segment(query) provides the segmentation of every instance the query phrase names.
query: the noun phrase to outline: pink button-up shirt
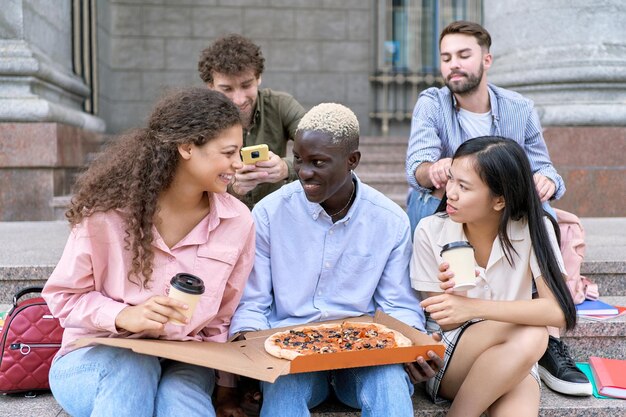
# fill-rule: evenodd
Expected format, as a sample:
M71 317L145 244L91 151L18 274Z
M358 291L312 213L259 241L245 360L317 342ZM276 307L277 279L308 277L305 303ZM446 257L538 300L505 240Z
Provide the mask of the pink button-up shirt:
M138 338L149 336L144 333L133 333L116 330L115 318L124 307L141 304L155 295L168 295L170 278L180 272L192 273L204 280L205 290L188 325L180 326L167 323L159 339L226 342L231 318L239 302L254 261L255 245L254 223L247 207L229 194L213 194L211 200L212 210L179 242L169 249L153 226L154 240L152 247L154 252L153 271L148 290L127 279L132 255L125 248L125 224L120 212L116 210L94 214L72 229L60 261L45 285L43 295L51 310L65 329L59 356L74 350L70 344L81 337L115 337ZM225 374L219 385L232 386L232 379Z

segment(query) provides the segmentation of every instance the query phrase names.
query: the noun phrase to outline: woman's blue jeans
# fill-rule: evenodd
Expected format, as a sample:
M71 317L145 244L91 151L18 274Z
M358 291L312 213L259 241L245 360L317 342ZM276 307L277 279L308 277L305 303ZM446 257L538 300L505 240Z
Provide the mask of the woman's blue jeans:
M102 345L77 349L55 360L50 371L49 379L52 392L58 403L73 417L92 416L120 417L185 416L199 416L216 417L211 398L215 382L215 373L213 369L167 360L163 361L156 357L136 353L130 350Z

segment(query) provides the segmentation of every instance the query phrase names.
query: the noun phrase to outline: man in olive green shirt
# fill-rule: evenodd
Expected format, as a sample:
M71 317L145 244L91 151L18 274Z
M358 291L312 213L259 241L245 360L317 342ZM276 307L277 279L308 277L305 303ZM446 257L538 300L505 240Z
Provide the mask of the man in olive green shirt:
M235 178L228 191L236 196L251 208L263 197L297 178L290 160L286 158L287 141L293 139L298 123L306 111L290 94L259 88L264 67L264 60L259 47L243 36L236 34L232 34L221 38L202 51L198 65L200 76L208 88L221 92L229 98L239 107L244 125L244 146L268 144L270 159L264 162L258 162L254 165L246 165L236 172Z

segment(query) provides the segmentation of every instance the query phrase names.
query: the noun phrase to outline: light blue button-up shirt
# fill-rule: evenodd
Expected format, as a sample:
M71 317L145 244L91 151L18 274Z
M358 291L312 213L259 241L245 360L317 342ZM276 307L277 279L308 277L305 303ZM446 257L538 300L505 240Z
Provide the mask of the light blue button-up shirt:
M422 162L435 162L444 158L452 157L461 144L471 138L463 129L460 123L454 96L447 87L439 88L434 87L423 91L420 95L413 112L410 138L407 152L406 167L407 182L413 187L423 192L431 192L418 184L415 177L415 171ZM542 133L540 122L532 101L515 92L488 84L492 118L491 134L513 140L523 147L529 159L533 173L540 173L553 181L557 187L553 198L558 199L565 193L565 186L563 180L552 164Z
M359 181L357 176L356 198L346 216L334 224L320 204L308 202L299 181L287 184L258 203L252 211L256 226L256 257L254 267L230 326L231 334L246 330L258 330L335 319L339 319L374 313L378 309L420 330L424 330L424 317L416 292L410 287L409 264L412 250L408 217L404 211L380 192Z

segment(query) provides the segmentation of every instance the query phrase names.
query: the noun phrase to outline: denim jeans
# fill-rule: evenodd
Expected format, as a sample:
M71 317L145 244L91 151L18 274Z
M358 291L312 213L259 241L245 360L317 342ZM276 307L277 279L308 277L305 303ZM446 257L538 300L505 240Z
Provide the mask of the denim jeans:
M309 409L319 405L329 396L331 387L339 400L348 406L362 410L362 416L371 417L410 417L414 416L411 396L413 392L413 387L402 365L379 366L294 374L279 377L274 383L261 382L261 387L263 394L263 404L261 410L261 417L305 417L310 416Z
M415 229L420 220L423 218L433 214L441 201L439 198L434 197L429 193L421 192L415 189L411 188L408 195L407 204L407 213L409 217L411 229L411 238L413 239Z
M425 193L412 188L411 187L407 199L407 213L409 217L411 228L411 236L413 237L415 228L421 219L433 214L441 201L441 199L434 197L429 193ZM556 214L554 210L547 201L542 204L544 209L552 218L556 219Z
M131 416L135 417L169 416L180 415L188 417L199 416L216 417L211 398L216 376L212 369L173 361L162 361L158 358L136 353L130 350L106 346L95 346L75 350L55 360L50 371L49 379L52 392L58 403L73 417L92 416L120 417Z

